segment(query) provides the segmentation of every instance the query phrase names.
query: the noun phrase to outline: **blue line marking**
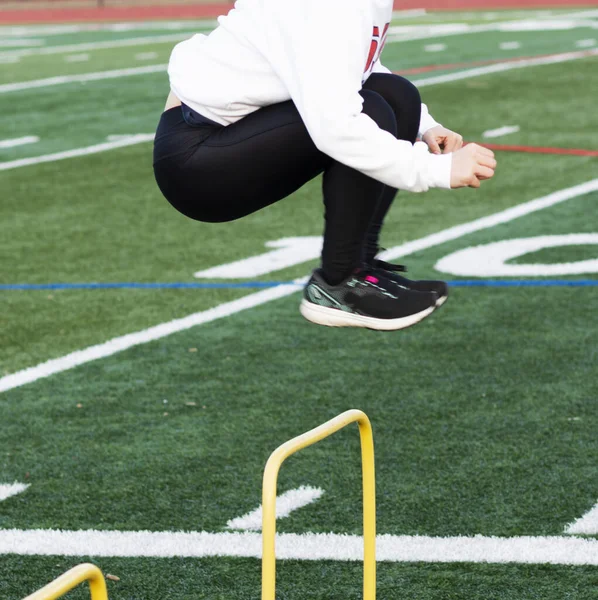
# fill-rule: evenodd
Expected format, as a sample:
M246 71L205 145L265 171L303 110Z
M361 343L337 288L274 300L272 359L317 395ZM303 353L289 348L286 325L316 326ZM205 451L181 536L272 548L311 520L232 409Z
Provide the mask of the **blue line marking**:
M58 283L36 284L0 284L0 291L76 290L121 289L262 289L275 287L281 285L295 285L300 288L302 286L293 281L246 281L234 283L226 282L221 283L209 282L175 282L153 283L120 282L112 283ZM598 286L598 279L590 279L588 280L454 280L448 282L451 287L581 287Z
M579 287L598 286L598 279L594 280L454 280L448 282L450 287Z

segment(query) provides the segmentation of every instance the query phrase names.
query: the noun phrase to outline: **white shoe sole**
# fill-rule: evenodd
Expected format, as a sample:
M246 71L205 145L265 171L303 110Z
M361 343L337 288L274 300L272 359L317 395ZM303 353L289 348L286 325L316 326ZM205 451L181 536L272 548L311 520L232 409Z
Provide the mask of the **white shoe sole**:
M332 327L352 327L367 328L375 330L390 331L403 329L411 326L419 322L429 315L435 310L436 306L432 306L420 312L405 317L393 319L380 319L347 312L337 309L317 305L303 299L300 306L300 311L303 317L309 321L317 324Z
M438 298L436 302L436 308L438 308L444 304L448 299L448 295L446 295Z

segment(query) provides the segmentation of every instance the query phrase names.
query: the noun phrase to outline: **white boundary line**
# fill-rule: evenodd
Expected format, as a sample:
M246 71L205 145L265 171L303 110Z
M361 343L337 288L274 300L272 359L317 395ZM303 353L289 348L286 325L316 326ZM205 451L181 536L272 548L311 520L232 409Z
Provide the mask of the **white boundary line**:
M86 348L4 377L0 378L0 392L8 390L98 359L107 357L132 347L163 338L177 332L186 330L197 325L208 323L291 294L297 291L298 287L294 285L282 285L248 295L205 311L192 314L182 318L160 324L145 330L115 338L104 343Z
M167 68L166 64L150 65L146 66L89 73L74 75L62 76L58 76L42 79L11 83L0 85L0 93L7 93L35 88L48 87L76 82L85 82L119 78L154 73L165 72Z
M17 50L7 51L0 52L0 58L6 56L17 56L22 57L36 55L46 55L66 53L73 53L87 51L154 44L159 43L164 43L183 40L194 35L197 32L192 31L154 36L147 36L110 41L93 42L58 46L49 46L38 48L25 48Z
M100 22L85 24L41 25L12 25L0 26L0 39L12 36L49 36L89 32L93 33L104 32L162 31L177 31L193 29L195 31L208 30L218 25L216 19L200 19L198 20L154 21L124 21L113 23L104 23Z
M253 532L223 532L219 533L197 532L101 531L18 530L0 530L0 554L114 557L244 557L261 558L262 534ZM555 564L566 565L598 565L598 540L555 536L538 537L526 536L510 538L475 536L441 537L419 536L382 535L377 537L377 559L384 562L485 563ZM359 561L363 560L363 539L358 535L304 533L306 534L279 534L276 541L277 559Z
M65 159L94 154L106 151L129 146L153 140L155 134L138 134L129 136L118 140L56 153L4 162L0 162L0 171L7 170L49 162L53 162Z
M588 50L558 54L528 59L524 59L469 69L448 74L419 79L413 79L413 82L418 88L432 85L451 82L480 76L489 74L509 71L528 67L562 63L580 59L587 58L598 55L598 49Z
M196 313L137 332L118 337L101 344L92 346L0 378L0 392L7 391L52 375L98 359L107 357L135 346L156 340L201 324L208 323L295 293L306 279L302 279L295 284L282 285L245 296L240 299L220 305L206 311ZM449 228L437 233L395 247L384 253L383 257L390 260L439 245L477 231L493 227L582 195L598 190L598 178L582 184L555 192L548 195L464 224Z
M585 28L596 29L598 25L591 19L570 18L564 19L554 15L544 19L523 19L497 22L475 25L461 22L445 23L433 23L421 25L396 25L390 27L386 43L391 44L430 39L436 39L448 37L490 32L513 33L566 31Z
M427 78L413 80L418 87L450 82L488 74L541 65L561 63L590 57L598 55L598 48L586 50L507 62L466 70L444 75ZM85 82L121 78L131 76L162 72L166 71L168 65L148 65L148 66L89 73L76 75L62 76L41 79L0 85L0 94L36 88L48 87L76 82Z

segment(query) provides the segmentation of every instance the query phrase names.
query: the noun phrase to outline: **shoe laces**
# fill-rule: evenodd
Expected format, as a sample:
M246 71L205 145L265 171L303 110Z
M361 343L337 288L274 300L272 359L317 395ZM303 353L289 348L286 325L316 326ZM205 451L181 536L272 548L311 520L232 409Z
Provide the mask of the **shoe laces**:
M398 272L407 272L407 267L401 264L397 264L389 263L379 259L375 259L373 262L373 266L378 269L382 269L387 271Z

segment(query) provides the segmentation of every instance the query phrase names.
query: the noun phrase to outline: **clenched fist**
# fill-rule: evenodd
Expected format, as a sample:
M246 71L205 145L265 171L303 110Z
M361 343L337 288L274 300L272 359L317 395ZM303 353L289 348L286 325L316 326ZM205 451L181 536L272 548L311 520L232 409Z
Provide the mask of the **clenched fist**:
M476 188L480 188L480 181L493 177L497 164L492 151L477 144L471 143L453 153L452 157L451 180L451 188L471 187Z

